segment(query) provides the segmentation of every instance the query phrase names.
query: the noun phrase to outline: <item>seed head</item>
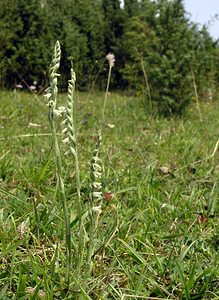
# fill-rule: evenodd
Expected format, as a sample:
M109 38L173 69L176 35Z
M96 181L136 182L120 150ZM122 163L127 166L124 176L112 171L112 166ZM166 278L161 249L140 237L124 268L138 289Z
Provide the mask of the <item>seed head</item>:
M108 53L106 56L106 58L108 61L110 67L111 69L114 65L116 60L115 58L115 55L112 53Z

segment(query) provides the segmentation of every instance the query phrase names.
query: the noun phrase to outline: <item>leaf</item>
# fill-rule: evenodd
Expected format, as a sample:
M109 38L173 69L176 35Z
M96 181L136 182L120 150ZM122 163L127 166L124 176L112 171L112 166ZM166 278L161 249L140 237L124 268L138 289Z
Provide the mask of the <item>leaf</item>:
M123 240L119 238L118 239L125 247L126 248L131 252L135 260L141 263L145 266L147 266L147 262L145 260L139 253L137 253L135 249L128 244Z

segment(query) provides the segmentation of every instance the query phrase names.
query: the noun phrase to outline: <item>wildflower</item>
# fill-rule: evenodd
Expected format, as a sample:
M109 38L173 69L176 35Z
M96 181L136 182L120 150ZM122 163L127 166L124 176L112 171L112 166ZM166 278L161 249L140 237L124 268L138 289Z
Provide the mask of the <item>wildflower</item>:
M63 144L67 144L65 145L69 144L70 140L69 142L69 137L66 137L66 138L62 140Z
M111 129L115 127L115 125L113 124L108 123L107 126Z
M94 156L92 159L92 161L94 162L95 166L96 164L101 162L101 160L98 156Z
M95 190L96 189L98 190L102 188L102 184L98 182L93 182L92 184Z
M45 100L50 100L52 95L51 92L51 88L50 87L46 89L45 92L44 97L47 99Z
M25 234L29 231L29 228L26 222L22 222L17 228L17 232L19 233L21 239L22 238L23 238Z
M92 166L93 170L99 172L97 171L101 171L101 169L102 169L100 165L96 163L93 163Z
M94 206L96 207L92 207L92 211L99 214L102 212L101 207L102 206Z
M108 53L106 56L106 58L108 61L110 68L112 68L115 64L116 58L115 60L115 55L112 53Z
M68 128L66 126L62 131L62 132L60 133L65 134L68 132Z
M102 192L93 192L92 195L93 193L93 198L98 199L96 200L101 200L102 198Z
M15 87L17 89L22 89L23 87L24 86L20 83L18 84L16 84Z
M36 86L34 85L30 85L29 87L30 91L35 91L36 90Z
M57 117L62 117L65 112L65 110L66 110L64 106L61 106L56 109L54 109L54 115Z
M97 178L101 178L102 177L102 173L100 172L94 171L93 174L94 177Z

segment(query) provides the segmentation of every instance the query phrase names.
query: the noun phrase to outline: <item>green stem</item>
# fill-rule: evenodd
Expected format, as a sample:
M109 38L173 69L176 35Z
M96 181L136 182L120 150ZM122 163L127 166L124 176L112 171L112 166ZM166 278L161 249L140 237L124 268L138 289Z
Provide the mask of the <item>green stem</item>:
M199 97L198 95L196 82L194 73L192 69L191 68L191 72L193 83L194 91L196 103L197 108L199 116L200 121L202 122L203 120L200 107L199 102Z
M151 111L152 109L152 101L150 88L147 75L145 68L143 59L141 59L141 63L143 72L146 85L148 95L150 106Z
M96 232L98 227L98 222L99 216L101 212L102 200L102 187L101 182L99 182L101 172L102 174L102 169L99 163L100 159L99 158L99 149L101 142L102 138L100 133L99 132L98 141L96 145L96 149L94 151L94 156L92 157L91 168L91 176L92 182L91 186L90 203L90 210L89 214L90 218L89 239L87 254L86 261L86 277L88 278L90 275L92 267L92 256L94 255L95 243ZM97 174L98 171L98 176ZM99 195L94 195L97 194Z
M105 93L104 102L103 110L102 121L102 125L103 123L105 118L105 114L106 106L107 99L109 88L110 81L111 75L112 66L109 66L109 71L108 76L107 85Z
M67 124L67 132L68 140L70 147L70 152L74 158L75 162L76 179L77 199L77 209L79 224L79 238L77 258L76 269L76 273L79 278L80 278L81 274L81 269L83 258L83 245L84 241L83 234L84 229L82 217L81 191L80 172L78 156L77 145L75 132L74 117L74 94L76 77L73 68L73 64L72 62L71 75L71 79L69 80L68 89L68 96L66 112L67 120L66 118Z
M82 260L83 256L83 230L82 213L81 196L80 189L81 191L80 175L79 164L78 160L77 149L76 150L75 161L76 179L76 184L78 203L77 208L78 212L79 226L79 236L78 255L77 264L76 268L77 272L77 276L80 277L81 273Z
M57 173L58 182L63 210L65 226L65 230L66 250L66 267L67 271L66 276L66 281L67 287L69 284L71 268L71 238L70 227L70 223L67 205L65 190L62 174L62 164L60 150L58 142L56 130L54 121L53 116L53 107L49 105L49 119L52 132L52 136L55 150L56 163Z
M91 270L91 259L93 254L94 246L94 239L95 221L94 212L92 212L92 204L93 200L91 200L90 215L90 221L91 219L89 234L89 241L87 253L86 262L86 277L88 278L90 276Z

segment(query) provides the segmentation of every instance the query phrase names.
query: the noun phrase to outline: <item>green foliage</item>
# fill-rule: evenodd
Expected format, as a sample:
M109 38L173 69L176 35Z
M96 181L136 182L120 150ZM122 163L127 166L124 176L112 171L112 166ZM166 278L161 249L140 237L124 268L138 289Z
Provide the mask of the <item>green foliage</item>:
M193 54L193 49L192 45L191 32L188 21L185 16L185 11L181 0L175 0L173 1L159 1L157 7L157 12L155 28L159 41L158 52L156 56L152 56L149 60L150 69L149 70L149 82L151 83L152 95L153 100L157 102L159 111L166 115L174 113L181 114L191 99L193 89L191 77L191 65Z
M218 50L217 42L214 42L212 38L208 32L206 27L204 26L200 31L193 29L193 43L195 52L194 55L195 59L193 59L193 63L192 67L195 74L197 84L199 91L200 96L203 98L208 98L210 91L212 94L212 98L214 95L215 89L217 86L217 75L216 77L218 66L217 68L218 56L217 50Z
M79 83L80 87L84 87L88 88L92 83L93 80L102 64L103 59L105 55L104 38L104 28L105 24L103 18L103 14L101 5L98 1L82 0L76 0L74 4L69 8L68 15L69 16L67 22L65 29L65 35L66 37L64 45L66 48L66 52L67 56L71 56L74 60L75 70L77 75L79 79Z
M48 64L48 59L50 56L50 39L51 33L48 32L47 27L47 19L38 0L32 0L27 2L22 0L18 1L10 0L6 2L1 0L1 10L0 15L2 26L0 35L1 47L0 55L2 71L1 72L4 76L1 80L1 85L12 86L16 83L22 80L30 84L36 79L40 85L45 81L46 68Z
M143 73L142 62L147 61L150 57L154 55L154 51L156 51L157 44L157 40L156 36L155 31L150 28L147 23L143 21L138 17L134 15L129 21L126 26L125 31L123 38L122 44L125 50L125 55L127 59L125 62L124 68L121 70L122 76L126 81L128 87L132 90L142 90L142 88L145 84L144 74Z
M124 0L124 9L128 16L129 17L136 16L134 15L139 15L140 2L137 0Z

